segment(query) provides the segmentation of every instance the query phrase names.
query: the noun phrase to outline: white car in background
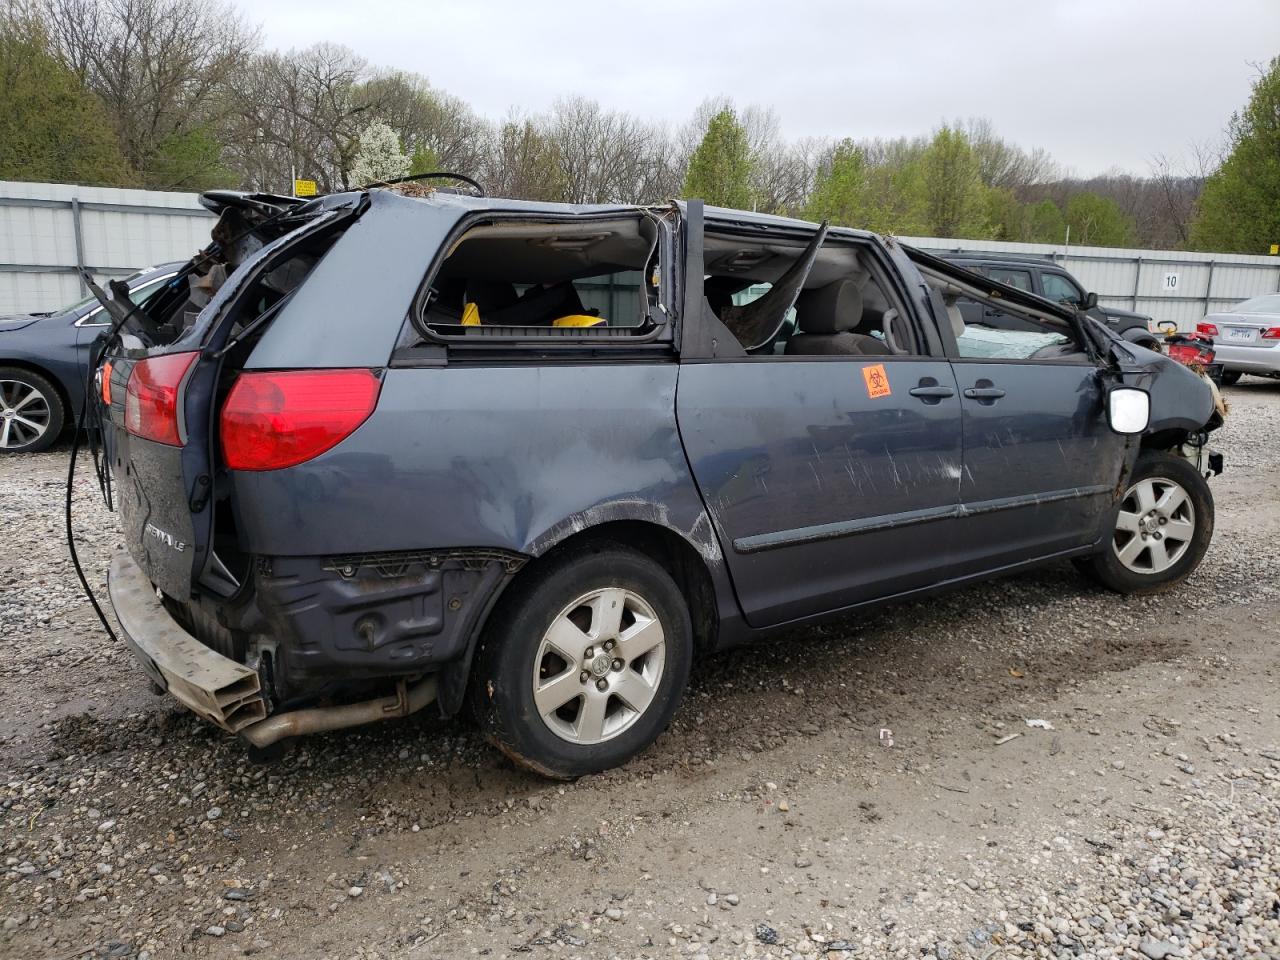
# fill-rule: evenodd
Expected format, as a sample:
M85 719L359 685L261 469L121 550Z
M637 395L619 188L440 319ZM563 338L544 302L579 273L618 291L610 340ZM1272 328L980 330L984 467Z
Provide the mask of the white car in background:
M1228 311L1209 314L1196 327L1196 333L1213 339L1217 360L1224 364L1223 383L1229 385L1236 383L1244 373L1280 379L1280 293L1261 296L1241 302Z

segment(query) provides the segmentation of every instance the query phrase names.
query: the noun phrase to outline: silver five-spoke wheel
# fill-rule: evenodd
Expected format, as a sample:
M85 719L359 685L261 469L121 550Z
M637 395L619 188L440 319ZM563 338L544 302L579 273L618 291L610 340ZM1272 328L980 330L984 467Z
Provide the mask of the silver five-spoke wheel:
M0 380L0 449L14 449L31 445L40 439L50 428L52 413L48 399L32 385L14 380Z
M1159 574L1179 561L1191 545L1195 531L1196 518L1193 503L1186 490L1178 482L1160 477L1149 477L1136 482L1126 493L1120 507L1112 545L1116 556L1122 565L1133 572L1143 574Z
M657 692L665 664L666 643L662 624L651 606L641 596L629 590L614 587L595 590L571 602L556 617L542 639L534 664L533 691L536 708L546 726L559 737L575 744L594 744L609 740L629 728L649 707Z

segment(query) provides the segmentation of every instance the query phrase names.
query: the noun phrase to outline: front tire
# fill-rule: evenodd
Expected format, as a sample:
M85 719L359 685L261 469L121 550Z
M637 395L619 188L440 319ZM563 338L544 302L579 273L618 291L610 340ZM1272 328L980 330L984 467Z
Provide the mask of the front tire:
M1214 524L1214 503L1207 480L1186 460L1168 453L1146 452L1140 455L1126 491L1114 516L1114 529L1103 551L1081 561L1080 566L1101 584L1120 593L1138 595L1161 592L1185 580L1199 565L1211 541Z
M473 714L486 737L515 761L545 776L566 780L618 766L649 746L667 726L687 686L693 648L692 629L686 601L672 578L649 557L619 544L600 543L544 560L506 594L490 618L477 654L470 685Z
M0 454L29 453L39 452L51 447L61 433L65 420L65 410L60 396L55 386L46 378L29 370L13 367L0 367Z

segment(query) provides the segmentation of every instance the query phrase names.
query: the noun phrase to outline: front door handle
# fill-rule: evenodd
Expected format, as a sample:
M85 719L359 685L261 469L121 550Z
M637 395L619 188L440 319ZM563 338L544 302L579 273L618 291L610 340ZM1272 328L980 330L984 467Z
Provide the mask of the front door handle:
M921 399L926 404L938 404L943 399L955 396L955 391L949 387L941 385L933 377L925 377L920 380L918 385L908 391L911 396Z
M987 379L978 379L973 387L967 388L962 392L965 398L976 400L983 404L990 405L1007 394L1004 390L996 387L993 382Z

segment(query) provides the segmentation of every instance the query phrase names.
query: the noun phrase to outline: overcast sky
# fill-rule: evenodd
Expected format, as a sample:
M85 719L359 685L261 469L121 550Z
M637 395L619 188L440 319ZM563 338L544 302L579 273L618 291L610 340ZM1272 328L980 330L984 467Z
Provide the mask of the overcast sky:
M1075 174L1088 175L1116 168L1145 175L1154 154L1183 155L1191 142L1220 142L1230 113L1244 105L1256 68L1280 52L1280 0L772 0L651 0L640 5L578 0L433 0L409 3L390 0L279 0L259 5L238 0L250 20L262 23L266 45L283 49L329 40L347 45L374 64L416 71L492 119L514 107L538 113L563 94L585 94L607 106L679 124L709 95L730 94L740 106L755 103L777 109L785 136L873 137L924 134L945 118L989 117L1001 135L1025 147L1043 147Z

